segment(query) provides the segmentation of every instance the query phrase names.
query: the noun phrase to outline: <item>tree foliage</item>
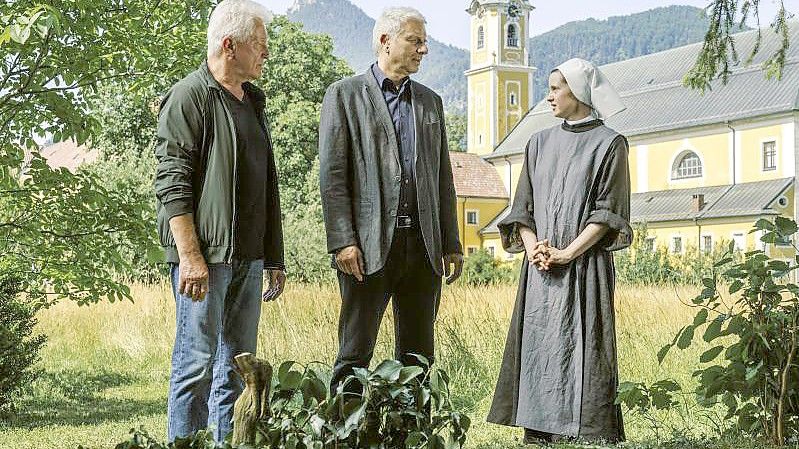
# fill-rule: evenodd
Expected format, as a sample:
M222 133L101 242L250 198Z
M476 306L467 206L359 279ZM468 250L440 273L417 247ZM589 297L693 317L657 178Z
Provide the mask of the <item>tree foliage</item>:
M701 50L692 69L686 75L683 81L686 86L703 91L709 89L712 80L720 78L725 85L731 72L730 66L742 62L735 45L735 41L732 35L745 25L750 18L754 18L757 28L757 41L743 63L748 65L759 51L762 38L759 10L760 0L713 0L705 10L710 20ZM783 0L778 0L778 12L770 25L771 29L780 36L780 47L762 64L768 78L780 78L785 64L789 45L789 34L788 19L792 16L786 10Z
M96 301L104 297L117 299L129 296L127 288L114 280L114 272L123 271L128 262L120 256L118 248L109 242L109 236L123 236L127 240L147 240L151 232L143 205L129 199L125 192L108 190L91 174L51 169L37 153L37 140L50 135L55 142L71 139L83 144L97 136L100 123L89 113L88 94L102 82L117 79L135 80L130 86L132 94L157 79L172 76L186 58L186 51L196 40L195 22L206 15L210 5L208 1L163 2L155 0L142 0L131 2L98 2L83 0L63 0L46 2L3 2L0 17L0 50L4 54L0 67L0 232L0 264L4 272L14 273L23 283L22 289L32 301L47 304L60 297L68 297L83 303Z

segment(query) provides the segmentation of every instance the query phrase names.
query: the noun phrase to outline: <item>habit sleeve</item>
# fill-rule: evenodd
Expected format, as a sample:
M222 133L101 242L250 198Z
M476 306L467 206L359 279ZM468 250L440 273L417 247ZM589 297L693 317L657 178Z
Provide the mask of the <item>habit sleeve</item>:
M624 136L620 135L612 142L598 173L595 187L596 191L590 213L586 223L595 223L608 225L610 229L598 244L607 251L613 251L625 248L631 244L633 232L629 223L630 215L630 181L628 161L628 144Z
M531 179L538 148L537 135L533 135L527 145L522 170L520 174L510 213L498 225L503 246L506 251L510 253L524 252L524 247L519 230L519 226L525 226L536 232L536 228L533 216L533 193Z

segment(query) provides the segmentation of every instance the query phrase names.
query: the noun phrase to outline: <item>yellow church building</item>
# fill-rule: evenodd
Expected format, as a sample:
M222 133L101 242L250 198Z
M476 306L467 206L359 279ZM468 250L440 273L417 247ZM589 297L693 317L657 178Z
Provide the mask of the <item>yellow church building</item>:
M631 146L629 159L632 187L631 222L647 226L647 246L663 246L678 254L691 245L704 251L723 241L733 241L740 250L763 249L775 257L791 257L794 253L788 242L766 245L759 241L759 234L749 233L755 220L782 215L796 219L795 178L799 145L799 24L790 27L790 46L781 80L767 80L761 65L780 45L779 36L764 29L762 47L750 66L734 66L726 86L716 81L705 94L683 87L682 80L695 61L701 47L701 42L600 67L621 95L627 110L608 119L606 124L626 136ZM527 34L532 6L525 0L473 0L468 10L471 17L471 67L466 73L468 88L468 113L467 152L492 165L510 201L520 174L525 145L532 134L559 123L544 100L532 106L534 68L527 65ZM463 189L458 191L459 201L473 204L459 210L465 248L483 247L499 258L513 258L502 251L496 224L508 211L507 206L498 211L497 202L481 202ZM756 30L735 35L736 47L741 55L748 55L755 42ZM480 226L465 227L477 217Z

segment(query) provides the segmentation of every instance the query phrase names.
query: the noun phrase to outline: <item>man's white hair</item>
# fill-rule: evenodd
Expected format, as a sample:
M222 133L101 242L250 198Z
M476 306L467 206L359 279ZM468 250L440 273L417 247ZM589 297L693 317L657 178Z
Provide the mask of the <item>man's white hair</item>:
M398 36L404 23L410 20L416 20L426 25L425 17L417 10L409 7L392 7L384 10L376 22L373 31L373 49L375 56L379 55L382 45L380 39L384 35L394 38Z
M236 42L245 42L253 37L257 26L266 26L272 19L272 13L262 5L251 0L222 0L214 9L210 17L207 32L207 56L210 57L220 53L222 49L222 42L226 37L230 37Z

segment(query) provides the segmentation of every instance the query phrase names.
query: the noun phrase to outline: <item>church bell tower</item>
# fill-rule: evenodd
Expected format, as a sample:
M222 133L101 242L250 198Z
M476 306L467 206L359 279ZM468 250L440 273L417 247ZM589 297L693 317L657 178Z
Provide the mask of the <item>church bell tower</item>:
M533 105L533 76L536 68L529 66L528 41L530 12L535 8L526 0L473 0L467 10L471 17L470 67L465 73L468 85L467 136L467 152L483 155L490 154Z

